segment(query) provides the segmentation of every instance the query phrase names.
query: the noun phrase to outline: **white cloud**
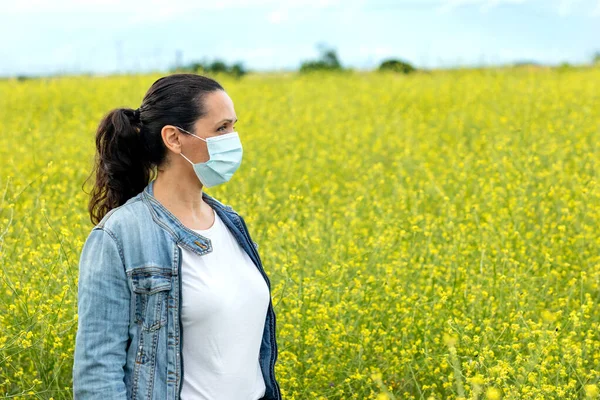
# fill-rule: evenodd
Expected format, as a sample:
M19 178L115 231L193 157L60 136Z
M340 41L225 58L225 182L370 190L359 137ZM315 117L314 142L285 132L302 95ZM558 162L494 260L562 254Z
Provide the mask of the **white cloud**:
M325 8L341 5L341 0L288 0L286 1L272 2L268 5L273 5L273 9L266 13L266 17L267 21L273 24L280 24L291 21L300 21ZM354 5L361 4L364 0L353 0L353 2L344 3L343 11L347 12L352 10Z
M447 13L455 9L463 7L478 7L481 12L485 13L501 5L516 5L528 3L540 8L545 8L561 17L565 17L573 14L575 10L579 11L579 14L584 13L587 15L600 16L600 0L596 0L597 2L595 9L589 12L589 7L578 7L583 3L587 5L592 5L593 0L553 0L549 1L533 0L441 0L440 5L435 11L442 13Z
M272 23L273 24L280 24L283 22L287 21L289 18L289 14L287 9L279 9L268 13L267 17L268 21Z
M600 16L600 0L598 0L598 4L597 2L595 9L592 11L592 15L598 17L596 16Z
M364 6L368 6L368 0L356 0L358 1L344 3L344 8L343 6L342 12L339 18L346 24L360 23L361 15L361 11Z
M559 16L564 17L571 15L573 13L573 9L579 4L585 2L587 0L560 0L557 7L557 11ZM593 16L596 14L600 15L600 0L597 4L595 10L592 10L591 15ZM585 15L589 15L589 9L581 8L580 6L579 11L587 14ZM587 3L591 6L592 1L587 1Z
M232 10L244 8L264 9L267 21L273 24L279 24L292 20L300 20L319 10L330 7L343 5L342 11L347 15L367 0L350 0L343 3L339 0L221 0L217 1L201 0L192 1L188 0L129 0L125 2L120 0L57 0L53 1L45 0L0 0L0 8L3 14L10 15L26 15L33 12L48 14L81 13L87 14L106 13L122 15L126 16L126 22L132 24L164 21L173 19L179 16L189 15L195 11L203 11Z
M521 4L526 2L526 0L442 0L441 5L437 8L437 12L446 13L460 7L469 6L479 6L481 12L487 12L491 9L504 4Z
M190 10L214 10L249 7L280 7L291 8L306 7L321 8L340 4L340 0L289 0L285 1L269 0L221 0L217 1L201 0L194 1L184 0L130 0L126 2L119 0L88 0L84 1L76 0L22 0L18 1L6 0L0 0L0 9L5 13L47 12L52 13L75 12L121 12L125 13L140 12L162 12L182 14Z
M557 9L559 15L562 16L567 16L571 11L571 6L573 2L570 0L560 0Z

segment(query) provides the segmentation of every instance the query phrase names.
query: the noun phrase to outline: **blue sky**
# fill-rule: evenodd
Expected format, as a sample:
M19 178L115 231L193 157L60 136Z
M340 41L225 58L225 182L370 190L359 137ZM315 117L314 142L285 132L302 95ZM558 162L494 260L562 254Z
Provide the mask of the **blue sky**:
M164 1L68 0L0 0L0 75L95 72L104 73L163 70L175 64L178 50L182 62L221 59L227 62L243 62L246 67L255 70L297 69L301 61L318 57L317 44L322 43L335 48L343 65L364 69L376 67L382 60L391 57L402 58L422 68L499 64L522 60L532 60L555 65L564 61L576 64L589 62L595 51L600 51L600 0L279 0L233 0L211 1L175 0Z

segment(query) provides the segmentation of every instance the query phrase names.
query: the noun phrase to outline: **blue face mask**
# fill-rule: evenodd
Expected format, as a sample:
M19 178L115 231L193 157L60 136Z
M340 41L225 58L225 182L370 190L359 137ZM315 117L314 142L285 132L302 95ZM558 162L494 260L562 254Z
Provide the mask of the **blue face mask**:
M212 187L229 181L233 174L241 164L243 151L240 139L237 132L233 132L204 139L181 128L177 128L197 138L206 142L209 154L209 161L202 163L194 163L181 153L180 153L192 166L198 178L205 187Z

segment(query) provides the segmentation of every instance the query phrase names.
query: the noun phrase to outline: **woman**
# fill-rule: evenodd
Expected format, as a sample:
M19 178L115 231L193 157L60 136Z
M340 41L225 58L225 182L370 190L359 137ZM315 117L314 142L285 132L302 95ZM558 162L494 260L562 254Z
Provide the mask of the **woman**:
M274 373L277 351L275 319L270 293L270 282L243 218L230 207L203 192L203 188L227 182L241 163L242 147L234 125L237 120L232 101L219 83L207 77L191 74L174 74L157 80L148 90L139 109L116 109L107 114L98 127L96 141L95 185L91 194L89 212L94 226L84 244L79 263L78 320L73 369L74 399L190 399L231 400L282 399Z

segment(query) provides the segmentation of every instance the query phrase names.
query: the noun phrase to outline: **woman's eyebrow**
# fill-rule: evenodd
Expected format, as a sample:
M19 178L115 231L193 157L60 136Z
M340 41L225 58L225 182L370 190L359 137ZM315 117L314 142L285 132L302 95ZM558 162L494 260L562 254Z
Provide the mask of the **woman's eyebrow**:
M238 121L237 117L235 120L236 121L229 119L224 119L217 123L219 124L226 121L227 122L234 123Z

